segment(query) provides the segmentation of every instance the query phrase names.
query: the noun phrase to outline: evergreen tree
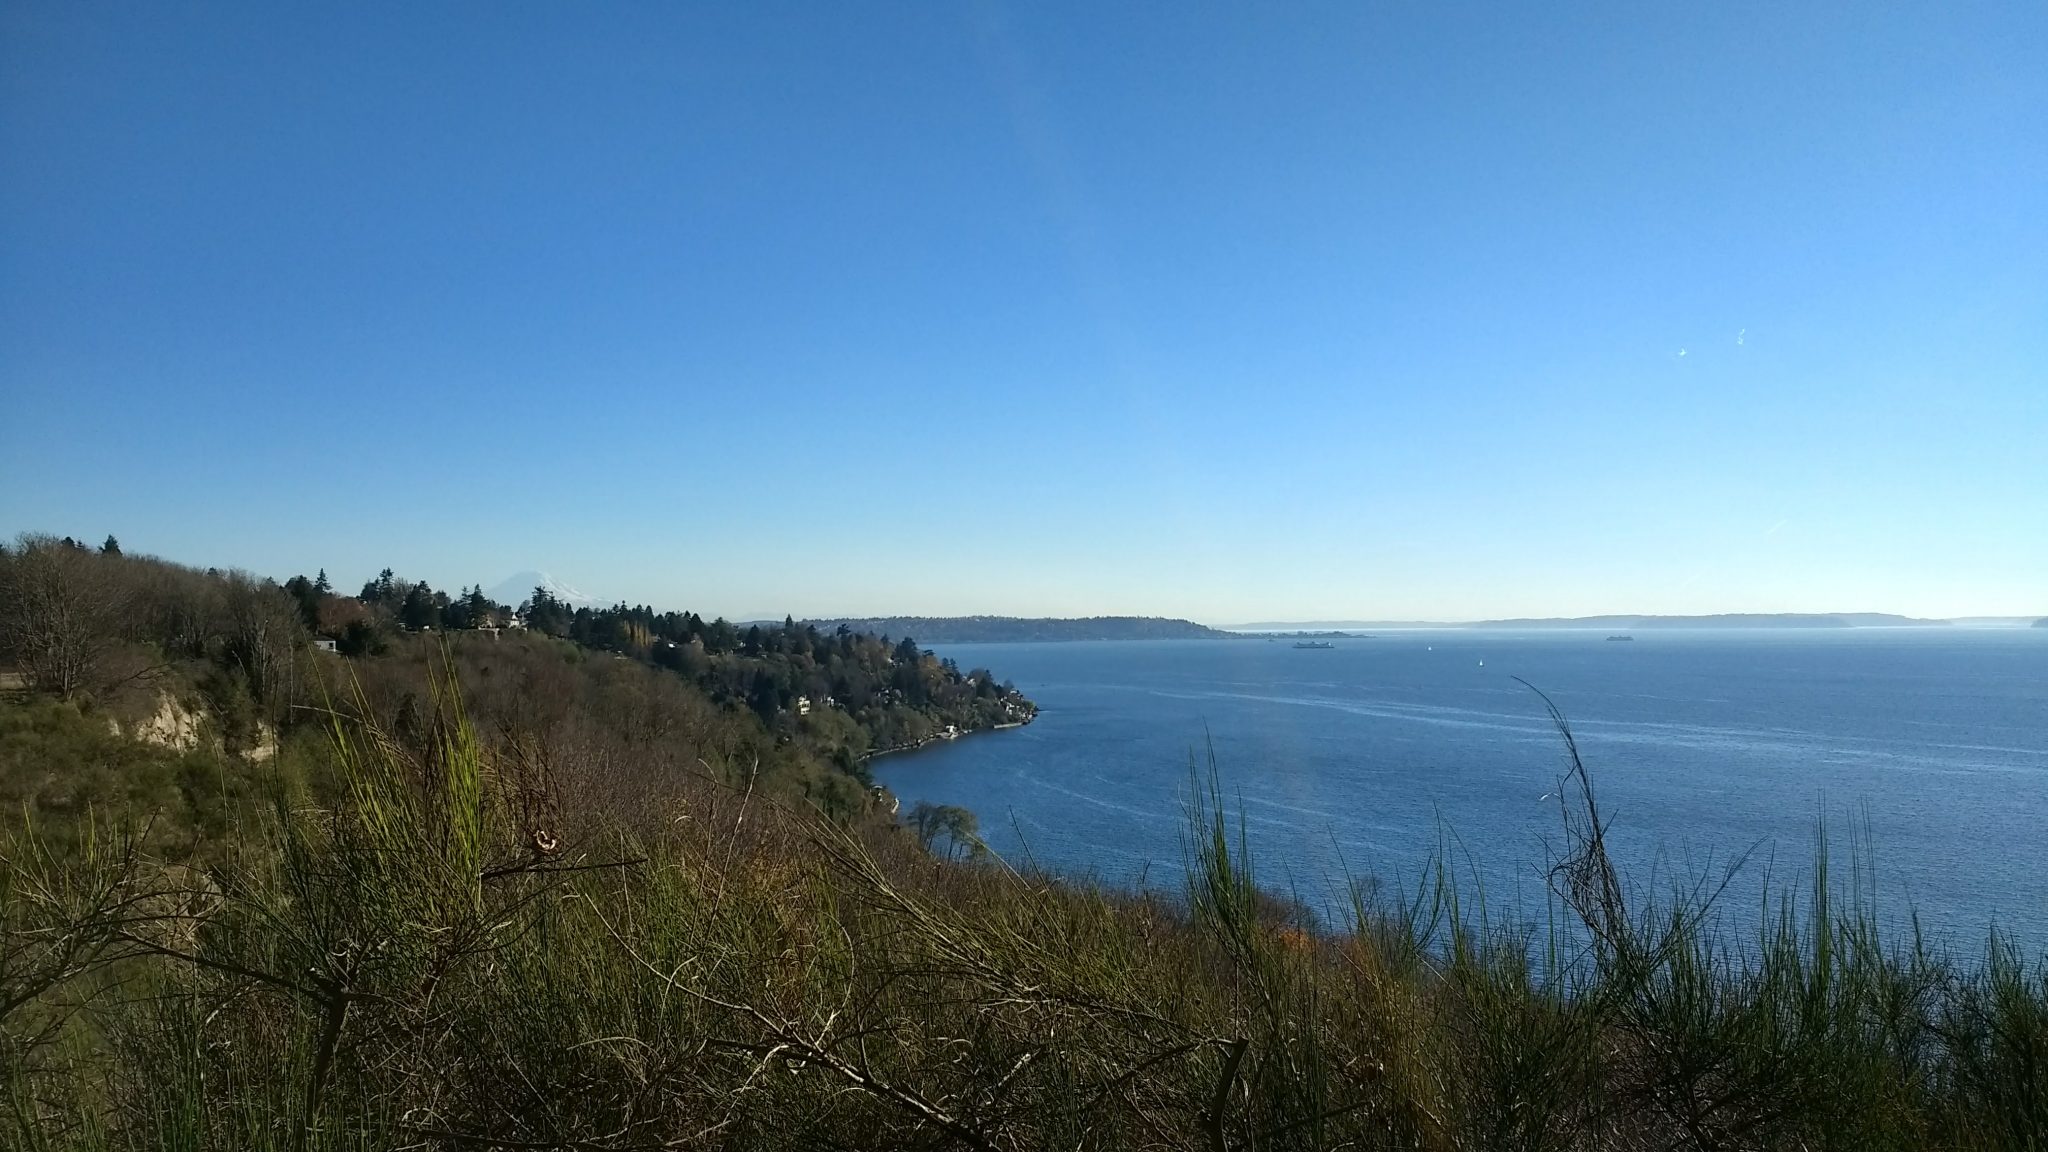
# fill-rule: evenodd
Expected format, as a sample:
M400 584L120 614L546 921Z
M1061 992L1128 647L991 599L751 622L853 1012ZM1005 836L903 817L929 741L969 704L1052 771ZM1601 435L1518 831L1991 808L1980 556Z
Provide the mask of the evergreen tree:
M319 628L321 602L324 598L316 582L307 580L303 575L296 575L284 583L284 589L294 600L303 623L310 632Z
M337 649L340 654L353 657L380 655L388 650L388 644L383 637L367 619L358 618L350 621L344 628L338 640Z
M387 567L381 571L378 577L366 583L359 598L367 603L391 606L398 598L396 590L397 582L391 569Z
M432 589L423 582L412 586L407 592L399 609L400 623L409 630L419 631L434 628L439 622L439 611Z
M739 639L736 627L721 616L715 619L706 630L704 641L707 651L714 653L730 652L738 646Z
M469 612L468 589L464 588L460 597L452 597L444 592L436 593L435 598L440 614L442 627L447 630L466 630L476 626Z
M748 696L748 704L764 722L772 726L782 708L782 695L780 686L771 672L766 667L755 670Z
M115 535L109 534L101 546L100 551L102 555L113 556L119 556L123 553Z
M570 634L573 620L564 603L556 598L545 586L536 586L530 599L522 611L522 616L529 628L550 635L561 636Z

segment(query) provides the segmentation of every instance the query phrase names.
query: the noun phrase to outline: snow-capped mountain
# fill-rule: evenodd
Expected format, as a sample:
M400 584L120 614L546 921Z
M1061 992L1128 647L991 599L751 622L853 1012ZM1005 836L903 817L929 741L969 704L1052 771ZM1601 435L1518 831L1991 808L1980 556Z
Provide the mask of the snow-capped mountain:
M545 588L557 599L573 606L600 606L599 599L561 583L545 572L530 570L514 574L485 592L494 601L515 607L531 598L535 587Z

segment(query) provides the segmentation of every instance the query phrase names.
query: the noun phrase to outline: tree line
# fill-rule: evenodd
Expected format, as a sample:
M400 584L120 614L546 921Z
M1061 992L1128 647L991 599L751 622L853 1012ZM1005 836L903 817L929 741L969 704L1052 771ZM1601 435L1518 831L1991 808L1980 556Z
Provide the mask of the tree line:
M787 617L780 623L741 626L720 617L707 621L693 611L657 611L647 605L574 606L540 585L517 607L498 603L472 585L452 595L384 569L352 598L336 594L323 569L315 577L295 576L284 582L310 632L334 640L345 656L382 653L395 634L514 628L639 660L676 673L722 703L751 710L773 732L792 739L804 729L803 718L838 713L850 719L862 738L833 740L831 752L851 769L867 753L921 743L951 728L958 733L1031 720L1036 709L1016 688L984 668L962 670L956 662L925 652L911 636L894 640L841 625L827 632Z
M319 661L314 640L331 641L336 654L354 658L350 676L376 681L383 658L404 654L439 636L450 642L491 629L510 644L568 644L580 652L610 654L673 675L717 705L754 716L771 745L789 745L793 759L820 761L866 785L869 756L942 736L1030 720L1036 707L983 667L966 670L919 647L915 640L800 624L748 625L644 606L574 607L540 586L517 607L498 603L474 585L450 593L384 569L352 596L338 591L324 569L278 582L237 570L197 569L151 557L126 555L112 536L96 549L69 537L26 535L0 550L0 661L17 668L25 687L59 698L90 700L149 685L174 671L197 687L234 742L248 742L317 712L339 675Z

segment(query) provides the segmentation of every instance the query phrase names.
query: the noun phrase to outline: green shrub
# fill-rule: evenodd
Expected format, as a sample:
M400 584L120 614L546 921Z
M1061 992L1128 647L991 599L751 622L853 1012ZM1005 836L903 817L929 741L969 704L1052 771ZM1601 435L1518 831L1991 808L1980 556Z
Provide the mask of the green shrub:
M486 739L443 677L429 677L409 738L375 722L367 700L331 719L326 766L273 793L269 819L228 823L233 849L178 871L93 822L47 806L0 837L0 998L11 1143L32 1148L1324 1148L2040 1148L2048 1106L2048 987L2042 967L1999 938L1978 964L1882 938L1860 873L1840 884L1821 841L1808 894L1774 900L1754 937L1725 937L1701 888L1639 901L1605 859L1602 820L1584 772L1549 922L1506 922L1460 894L1441 867L1397 900L1364 883L1341 930L1264 890L1212 774L1193 777L1185 901L932 857L903 829L839 822L758 784L758 772L708 758L652 791L603 793L547 747ZM35 763L142 781L166 762L87 735L74 712L0 715L10 781ZM188 791L234 791L227 762ZM137 786L147 798L183 794L162 780ZM626 796L633 810L567 811Z

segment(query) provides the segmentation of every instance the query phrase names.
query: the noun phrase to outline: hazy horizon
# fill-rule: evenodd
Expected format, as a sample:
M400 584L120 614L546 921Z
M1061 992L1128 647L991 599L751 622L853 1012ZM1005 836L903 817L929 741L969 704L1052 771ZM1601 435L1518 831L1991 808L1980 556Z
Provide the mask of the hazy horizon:
M797 5L631 9L61 5L0 1L0 531L47 531L280 578L325 567L344 591L386 566L448 588L539 568L596 596L721 615L1157 615L1211 622L1858 610L1937 618L2048 613L2048 210L2048 7L1823 4L1577 12L1456 6L1114 11L1067 3L873 11Z
M1386 614L1307 614L1290 617L1268 614L1207 618L1154 609L1084 609L1059 613L981 609L934 611L912 607L859 611L807 610L763 607L736 610L713 604L610 593L607 587L566 578L552 569L530 568L485 579L457 576L439 580L425 569L392 564L396 576L425 580L435 588L451 592L474 584L491 593L514 578L539 576L602 607L621 602L649 606L658 611L694 611L708 620L720 616L735 621L779 620L789 615L801 619L876 619L898 617L995 617L1034 618L1143 617L1184 619L1218 629L1456 626L1513 619L1565 619L1602 616L1831 615L1881 614L1940 620L2002 619L2030 620L2048 617L2048 611L2031 613L1961 612L1901 612L1889 607L1802 607L1676 612L1628 609L1603 609L1563 612L1494 612L1458 617L1401 616ZM149 555L198 567L240 568L276 580L325 571L337 593L352 595L384 567L355 572L319 564L299 565L288 571L269 571L238 564L210 563L206 558L164 554L116 532L125 553ZM103 535L70 533L87 545L97 545ZM45 528L29 530L61 537Z

